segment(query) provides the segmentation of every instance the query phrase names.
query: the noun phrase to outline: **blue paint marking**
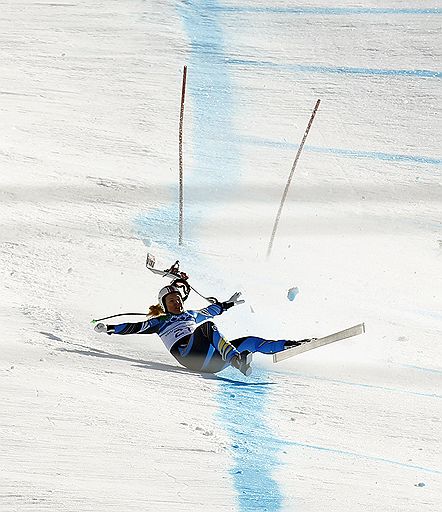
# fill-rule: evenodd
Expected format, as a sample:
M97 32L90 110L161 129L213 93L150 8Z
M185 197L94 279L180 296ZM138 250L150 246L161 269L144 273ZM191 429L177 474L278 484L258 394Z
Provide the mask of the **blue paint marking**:
M347 158L354 158L373 159L399 163L406 162L442 166L442 159L416 155L409 155L393 153L388 153L373 151L363 151L341 148L322 147L306 145L303 151L326 154L330 154ZM299 144L289 143L285 141L279 141L253 137L242 137L241 140L244 143L295 150L299 148Z
M192 114L193 118L193 137L192 142L194 157L194 164L190 178L212 184L214 191L221 178L220 172L222 168L222 180L238 179L237 172L239 168L239 151L235 139L233 126L234 106L230 74L225 62L225 53L222 29L218 22L217 17L206 12L210 6L216 5L216 1L193 0L183 3L178 9L182 17L190 42L192 51L190 57L188 77L188 91L193 100Z
M391 153L387 153L371 151L362 151L339 148L328 148L312 146L306 146L305 149L310 152L325 153L337 155L350 158L367 158L395 162L409 162L423 164L427 164L439 166L442 166L442 159L416 155L410 155Z
M238 372L231 370L226 370L223 374L232 378L218 377L224 383L220 386L219 405L219 416L223 425L231 439L231 451L234 461L234 467L231 471L238 493L240 512L253 512L257 510L273 512L281 509L283 500L280 490L276 482L270 477L279 464L278 454L285 443L278 439L266 424L265 412L268 390L273 383L267 382L267 372L255 366L253 375L245 381L239 381Z
M363 388L374 389L391 392L408 394L422 397L431 398L442 399L442 395L439 395L435 393L420 392L416 391L412 391L404 389L394 388L376 385L342 380L316 376L290 370L290 374L291 376L295 375L306 378L338 384L342 384L357 387ZM280 371L277 373L286 373L281 371Z
M329 448L317 445L314 445L292 441L286 443L288 445L311 449L335 454L350 457L385 463L398 466L405 468L422 471L435 474L442 474L442 470L425 467L411 464L404 463L397 461L355 452L345 450Z
M386 76L390 77L394 76L414 78L434 78L438 79L442 78L442 72L434 70L404 69L388 69L374 68L334 66L320 66L312 65L290 64L277 63L269 61L263 61L229 58L225 61L232 66L253 67L273 69L279 72L302 73L337 74L348 75L375 76Z
M438 369L422 367L414 365L408 364L401 364L400 366L407 368L413 369L425 372L432 373L442 374L442 370Z
M191 183L204 184L211 190L211 201L215 207L218 201L217 188L220 179L234 183L239 177L240 153L234 128L234 106L231 80L226 62L222 29L217 18L216 10L218 3L213 0L189 0L179 5L178 10L182 18L191 47L188 77L188 90L192 100L193 112L193 167L191 176L186 177L186 189L191 193ZM265 380L265 372L256 369L254 377L246 383L238 382L238 372L227 368L219 378L218 403L222 425L230 435L234 466L231 471L238 497L240 512L251 512L257 510L276 512L281 508L283 499L277 483L271 476L279 462L277 456L281 445L265 423L265 409L268 386L254 380ZM190 218L187 211L185 231L189 224L200 224L203 217L198 211ZM187 204L199 203L188 196Z
M387 8L341 7L282 7L264 6L260 7L244 6L235 6L220 5L208 7L210 10L227 13L233 13L237 14L244 13L284 14L303 15L384 15L438 15L442 14L442 9L438 8Z
M435 311L427 309L421 310L423 309L419 309L417 310L412 310L414 311L419 315L428 318L436 319L437 320L442 321L442 313Z

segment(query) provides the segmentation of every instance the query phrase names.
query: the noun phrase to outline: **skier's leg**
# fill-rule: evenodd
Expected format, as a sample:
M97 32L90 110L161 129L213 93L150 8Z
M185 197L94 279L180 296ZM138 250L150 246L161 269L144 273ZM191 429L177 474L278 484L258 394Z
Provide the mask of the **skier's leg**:
M269 340L258 337L250 336L237 339L231 340L231 344L235 346L239 352L248 351L253 352L258 352L266 354L273 354L284 350L291 347L299 345L312 340L308 339L298 341L281 339L282 340Z
M231 339L231 343L236 347L238 351L242 352L247 350L253 353L258 352L268 354L272 354L284 350L284 346L287 340L269 340L258 337L252 336L245 337L232 340Z
M236 346L222 336L213 322L207 322L201 325L201 330L207 338L211 340L211 344L213 348L206 358L200 370L212 373L216 373L231 365L241 371L244 375L249 376L252 370L251 365L252 355L250 351L241 352L234 347Z

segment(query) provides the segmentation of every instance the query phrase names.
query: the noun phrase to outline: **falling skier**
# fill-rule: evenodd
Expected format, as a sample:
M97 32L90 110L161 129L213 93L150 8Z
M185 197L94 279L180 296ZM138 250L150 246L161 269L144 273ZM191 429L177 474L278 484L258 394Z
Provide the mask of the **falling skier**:
M252 353L257 352L268 354L273 354L298 345L311 341L311 339L297 341L291 340L267 340L259 337L249 336L228 341L218 330L216 326L210 319L224 312L234 306L244 303L240 296L240 292L234 293L227 301L223 302L213 299L213 303L201 310L184 310L184 303L190 290L182 296L181 289L189 285L184 279L177 279L172 284L161 289L158 298L159 304L150 308L150 312L146 321L134 323L124 323L116 325L107 325L99 322L95 327L95 331L101 333L125 335L130 334L158 334L169 351L181 365L189 369L200 372L216 373L231 365L247 376L251 374Z

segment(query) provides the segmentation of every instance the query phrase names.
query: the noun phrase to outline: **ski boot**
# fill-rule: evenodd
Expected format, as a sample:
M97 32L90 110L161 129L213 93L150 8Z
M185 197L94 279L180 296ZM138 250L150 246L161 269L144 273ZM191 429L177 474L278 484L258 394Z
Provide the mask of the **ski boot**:
M284 345L284 350L285 350L298 346L302 344L312 342L310 341L314 341L318 338L309 338L311 339L295 340L287 340Z
M244 351L237 355L233 356L230 363L233 367L237 369L246 376L250 376L252 372L252 366L251 368L252 358L252 352L248 351Z

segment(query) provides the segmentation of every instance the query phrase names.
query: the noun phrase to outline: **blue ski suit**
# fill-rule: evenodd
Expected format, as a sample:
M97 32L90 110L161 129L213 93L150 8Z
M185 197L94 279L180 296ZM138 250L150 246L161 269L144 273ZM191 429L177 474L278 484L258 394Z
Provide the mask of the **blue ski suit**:
M167 314L152 318L144 322L107 325L107 333L123 335L132 334L158 334L170 352L180 364L189 369L203 372L216 373L226 368L230 363L232 357L244 351L257 352L268 354L272 354L283 350L287 340L267 340L259 337L249 336L228 341L218 330L215 324L208 320L216 316L222 314L225 310L220 303L215 303L201 310L187 310L179 314Z

